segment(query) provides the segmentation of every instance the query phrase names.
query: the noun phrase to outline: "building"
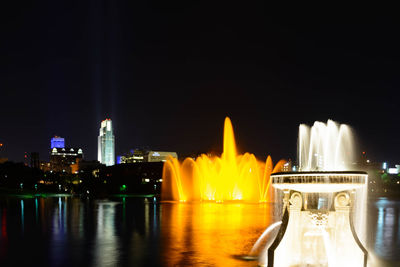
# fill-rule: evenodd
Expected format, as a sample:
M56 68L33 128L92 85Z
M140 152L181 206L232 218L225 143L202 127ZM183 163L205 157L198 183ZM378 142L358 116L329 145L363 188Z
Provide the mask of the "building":
M51 149L56 148L65 148L65 142L64 138L58 136L54 136L51 140Z
M143 162L145 161L146 151L138 149L133 149L135 150L131 150L130 153L128 153L122 156L120 156L120 164L129 163L134 163Z
M39 153L37 152L31 152L30 157L30 165L33 169L34 168L40 169L40 162Z
M98 161L103 164L107 166L111 166L115 164L115 138L113 132L112 122L111 119L106 119L101 122L101 126L99 131L98 142Z
M146 155L145 161L150 162L164 162L170 157L178 158L178 156L176 152L155 151L148 151Z
M290 158L287 162L286 161L282 167L281 171L284 172L289 172L294 171L293 168L291 159Z
M8 158L3 155L4 146L3 143L0 143L0 164L4 163L8 161Z
M166 161L168 157L178 158L178 156L176 152L155 151L151 151L142 149L134 149L136 150L132 150L124 156L120 156L120 164L129 163L151 162L164 162Z
M76 163L78 159L83 159L83 152L81 148L57 148L55 147L51 149L50 156L50 166L52 171L59 172L66 172L70 173L71 171L70 165Z
M76 174L83 172L88 172L86 171L92 172L92 171L97 169L98 170L104 167L104 165L100 163L96 160L90 161L85 161L81 159L78 158L75 163L70 165L71 169L71 173Z
M44 161L40 161L40 170L42 170L44 172L49 172L53 169L51 169L51 165L50 162Z

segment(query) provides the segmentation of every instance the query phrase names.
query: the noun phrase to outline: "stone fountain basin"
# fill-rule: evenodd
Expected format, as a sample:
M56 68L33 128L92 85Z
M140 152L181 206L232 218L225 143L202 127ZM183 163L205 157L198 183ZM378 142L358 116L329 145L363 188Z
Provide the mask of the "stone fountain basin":
M366 172L354 171L314 171L310 172L282 172L271 174L272 184L275 188L282 190L292 190L309 193L330 193L343 191L347 191L359 188L366 185L368 175Z

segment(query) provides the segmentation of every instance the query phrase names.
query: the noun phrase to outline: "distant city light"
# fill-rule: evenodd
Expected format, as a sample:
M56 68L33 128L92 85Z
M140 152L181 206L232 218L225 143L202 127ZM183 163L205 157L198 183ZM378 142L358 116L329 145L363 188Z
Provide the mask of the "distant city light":
M126 191L127 187L124 183L120 188L120 190L121 192Z

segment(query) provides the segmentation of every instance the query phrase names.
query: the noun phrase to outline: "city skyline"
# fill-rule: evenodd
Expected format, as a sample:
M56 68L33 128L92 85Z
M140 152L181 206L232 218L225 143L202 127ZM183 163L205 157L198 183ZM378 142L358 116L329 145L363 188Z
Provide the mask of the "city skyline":
M112 121L110 118L103 119L100 124L101 125L97 139L97 162L110 166L120 163L117 162L117 158L124 155L132 154L134 150L150 151L151 147L135 147L135 149L125 147L124 152L117 154L115 152L115 138L113 131ZM40 160L44 162L48 161L50 156L50 162L51 160L51 156L54 152L56 148L65 148L65 138L56 135L50 139L50 150L48 150L45 157L41 156L37 151L28 152L24 152L23 160L14 162L26 162L28 154L34 154L36 160ZM355 145L356 153L353 163L362 163L366 160L367 163L383 163L387 167L394 166L400 162L395 161L391 162L385 159L372 161L369 158L369 154L365 151L360 150L360 148ZM184 157L190 156L201 155L198 153L207 153L218 154L217 150L210 151L193 150L188 153L184 154ZM297 164L299 150L293 158L287 157L284 159ZM257 158L265 161L265 158L259 157ZM304 125L299 125L299 129L305 126ZM94 159L91 158L85 158L90 161ZM349 125L345 125L350 129ZM247 152L253 153L250 151L244 151ZM357 145L357 139L352 141L356 141ZM241 151L238 153L245 153ZM2 142L0 146L3 146Z
M400 119L397 110L399 81L397 72L398 64L398 38L394 33L400 25L396 17L389 14L343 14L339 17L322 13L306 16L300 13L270 11L262 0L246 5L214 3L212 7L205 3L163 4L98 1L73 5L61 0L52 6L40 3L21 6L15 3L9 3L3 35L7 41L0 43L2 92L0 139L2 154L14 161L23 161L24 152L39 152L41 157L48 156L48 140L55 135L65 137L69 143L82 148L87 159L96 159L98 123L104 118L112 118L117 139L115 150L118 156L138 146L184 154L197 151L221 151L222 122L227 115L232 119L240 152L252 152L261 159L270 154L275 161L288 157L295 158L298 127L301 123L309 124L330 119L350 125L355 131L361 149L376 161L399 162L400 140L397 136Z

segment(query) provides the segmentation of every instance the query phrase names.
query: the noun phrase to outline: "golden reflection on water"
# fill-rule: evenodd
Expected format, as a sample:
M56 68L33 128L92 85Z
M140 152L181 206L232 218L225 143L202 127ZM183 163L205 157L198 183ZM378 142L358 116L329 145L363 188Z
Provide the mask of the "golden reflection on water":
M222 204L201 202L203 203L163 203L161 207L161 214L162 258L165 262L165 266L194 266L198 265L205 266L257 266L257 261L249 262L241 261L233 257L236 255L241 255L249 253L254 243L267 226L272 223L271 204L258 204L228 203Z

